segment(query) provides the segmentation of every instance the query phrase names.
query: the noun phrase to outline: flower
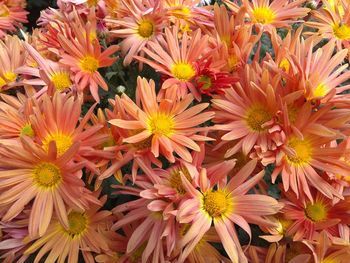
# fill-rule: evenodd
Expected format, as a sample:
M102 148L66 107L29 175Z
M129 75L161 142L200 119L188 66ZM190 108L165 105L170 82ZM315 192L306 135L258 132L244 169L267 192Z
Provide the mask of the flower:
M33 243L24 253L28 255L38 251L38 252L33 262L40 262L41 258L48 252L47 262L56 262L56 260L63 262L68 258L68 262L77 263L79 254L81 252L85 261L88 262L93 262L92 252L99 253L110 250L108 246L108 240L105 233L101 230L106 228L107 222L112 220L110 211L103 210L99 211L102 205L93 204L89 209L84 212L72 209L68 212L66 225L61 223L57 218L53 219L44 235L35 241ZM101 198L101 204L103 204L106 200L106 196Z
M220 179L225 177L227 173L222 173L220 169L216 169L215 173L208 178L205 169L202 170L199 179L198 190L182 175L183 184L188 194L188 200L184 201L179 208L177 217L180 223L191 223L190 228L181 241L182 246L184 249L179 257L179 262L183 262L214 222L214 227L222 243L224 248L232 262L248 262L239 243L238 238L234 229L234 224L238 225L242 228L251 236L251 231L248 223L259 222L259 225L269 224L274 225L261 217L277 213L281 207L276 200L268 196L255 194L247 195L247 193L265 174L261 172L247 180L255 166L250 162L225 184L216 184Z
M265 31L272 32L273 29L278 28L287 27L291 24L296 22L298 18L301 18L306 16L310 10L309 8L298 7L306 0L299 0L291 2L283 0L275 0L270 3L264 0L254 0L252 3L248 0L242 0L243 6L246 10L246 15L249 19L250 23L254 24L260 27Z
M4 40L0 40L0 65L1 63L0 72L0 89L3 90L8 89L16 85L17 79L18 77L16 73L16 69L24 64L24 50L22 44L20 40L17 36L11 36L7 35Z
M119 48L118 46L114 45L101 52L101 46L96 38L91 39L90 34L94 31L91 31L91 23L87 22L85 26L80 27L78 23L71 22L70 25L74 33L75 37L71 36L67 37L61 33L58 34L58 39L64 52L60 61L63 64L69 66L70 70L75 73L74 78L75 83L78 85L78 91L82 92L88 85L90 87L90 91L94 99L99 103L98 86L99 86L106 90L109 88L97 69L107 67L113 64L118 59L109 57L116 52Z
M162 8L160 1L150 3L149 1L144 1L144 5L137 5L134 1L130 1L130 3L125 2L124 5L126 5L128 9L128 14L124 15L123 18L117 19L110 19L106 21L119 26L117 28L109 32L115 37L125 39L120 43L122 54L125 56L124 61L124 66L129 65L132 61L134 56L144 52L141 50L147 45L149 41L153 41L157 42L157 40L160 36L164 27L164 11Z
M189 89L196 99L200 101L200 96L192 81L196 75L196 71L194 63L196 61L200 58L205 57L208 50L208 36L202 36L199 29L190 36L185 32L181 42L178 37L178 27L174 26L172 31L166 27L165 32L165 40L162 41L163 45L158 42L149 43L149 47L146 47L142 50L155 61L138 56L134 56L140 61L150 65L152 67L158 72L159 72L170 77L163 83L162 89L166 89L174 85L179 87L177 91L179 98L183 98L187 93L187 89Z
M81 173L82 163L74 163L70 162L79 147L78 143L73 144L64 154L58 157L57 152L56 144L53 142L49 144L47 153L31 140L27 137L22 137L21 144L3 145L0 148L0 164L3 169L0 173L0 202L1 206L11 206L2 217L2 221L6 222L11 220L17 216L29 202L34 201L29 218L28 230L31 237L40 236L44 235L50 223L53 213L58 217L62 224L68 225L67 208L72 206L83 211L86 207L86 201L84 201L88 194L88 190L84 188L84 182L80 179Z
M8 32L14 32L16 31L16 27L20 27L22 22L23 23L27 23L28 22L27 17L28 12L23 9L22 3L13 5L12 6L11 1L5 0L0 3L0 38L3 38L6 34Z
M350 47L350 17L347 15L350 11L350 7L349 2L345 1L333 0L323 0L324 8L320 8L312 12L312 16L316 21L308 21L305 23L306 25L317 29L317 34L321 36L330 40L335 40L337 49L340 50L344 47Z
M115 119L108 121L113 125L129 130L133 130L135 135L124 138L122 142L131 143L136 143L141 142L147 139L151 140L151 151L157 158L160 153L171 162L175 161L173 154L174 151L182 158L186 161L191 162L192 158L187 148L197 151L201 150L195 141L210 140L208 137L197 135L195 126L203 123L209 120L213 117L213 113L209 112L199 113L208 107L208 103L199 104L186 110L194 98L190 93L181 100L177 98L175 93L170 88L164 98L158 104L156 99L155 84L153 80L148 83L146 79L139 77L137 87L137 97L141 100L142 108L134 103L130 98L123 94L121 100L126 111L134 120Z
M238 150L242 149L244 155L247 155L255 145L258 145L266 151L271 146L272 142L269 131L269 129L273 127L274 117L277 111L276 95L269 81L269 73L265 69L262 74L257 73L247 65L245 71L244 80L236 84L235 88L225 89L224 95L215 96L212 100L213 107L215 110L215 116L214 121L216 124L213 128L222 131L229 131L221 137L222 140L227 141L237 140L237 144L232 148L228 150L226 157L236 153Z

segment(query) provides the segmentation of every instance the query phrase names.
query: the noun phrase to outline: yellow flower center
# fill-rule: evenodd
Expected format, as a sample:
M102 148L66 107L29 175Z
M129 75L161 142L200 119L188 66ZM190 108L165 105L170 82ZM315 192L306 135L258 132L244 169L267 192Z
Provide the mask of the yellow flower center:
M203 75L199 78L198 82L203 83L202 87L200 88L203 90L207 90L211 88L212 86L212 80L209 76Z
M179 7L179 8L173 11L173 15L178 18L182 19L185 18L191 14L191 9L187 7Z
M10 11L5 4L0 4L0 17L8 17L10 15Z
M327 208L324 204L320 202L317 202L313 204L311 203L307 204L306 208L305 209L305 216L309 219L314 222L319 222L324 220L327 219L327 215L328 213Z
M279 64L279 68L280 68L286 72L288 72L290 68L290 62L287 60L289 59L283 58Z
M7 83L1 76L0 78L0 88L1 88L7 84Z
M233 54L229 56L227 61L227 65L228 65L230 71L234 71L237 67L238 63L238 57L235 55Z
M211 217L216 218L220 217L225 215L230 208L232 208L232 202L229 198L229 197L224 191L220 190L215 191L209 190L203 194L202 200L203 208Z
M329 257L326 258L320 261L322 262L319 263L341 263L341 261L335 258L327 258Z
M73 211L68 214L68 218L69 228L64 230L72 239L81 235L87 230L88 224L88 220L86 215L85 214Z
M192 179L188 171L185 167L180 167L175 169L171 172L171 174L169 179L170 183L170 186L174 189L175 189L178 194L183 195L186 193L186 189L184 187L181 179L180 172L184 173L183 174L187 179L190 183L192 180Z
M87 3L89 7L96 6L98 2L98 0L88 0Z
M143 38L148 38L152 36L154 32L154 25L152 21L148 20L144 20L139 24L138 31L139 35Z
M5 79L6 79L8 83L14 82L17 78L17 74L16 74L13 72L10 71L3 74L3 75Z
M284 235L287 230L289 227L293 222L293 221L282 218L279 218L278 221L278 225L277 232L278 230L279 234Z
M268 7L255 7L253 11L253 21L257 23L266 24L270 24L274 21L275 15L275 13Z
M260 105L253 105L249 110L248 108L245 118L245 120L248 126L252 131L257 132L262 132L267 130L267 128L266 127L262 127L263 124L271 120L272 116L270 112Z
M288 113L288 117L290 122L293 124L296 122L299 110L293 105L287 105Z
M99 62L95 57L87 55L82 59L80 61L80 66L82 70L88 73L95 73L99 67Z
M333 30L334 34L338 39L343 40L350 40L350 26L346 24L336 24L333 26Z
M67 72L57 72L51 76L51 80L56 90L61 91L62 91L68 88L72 85L72 83L70 79L69 73Z
M194 68L191 64L187 63L179 62L181 63L176 63L172 65L171 70L171 72L176 79L183 81L188 81L192 79L195 75L196 73Z
M328 89L326 85L322 83L320 84L319 84L313 92L313 96L316 97L323 97L328 93Z
M43 141L43 147L46 152L48 152L50 142L54 141L56 144L57 151L57 155L60 156L62 155L72 146L73 142L72 137L69 135L68 135L61 133L55 133L53 134L48 134Z
M175 123L173 119L173 117L163 113L157 113L153 115L148 119L148 129L151 133L156 135L169 137L174 133Z
M26 123L28 124L25 124L22 128L20 132L20 136L24 136L25 135L30 137L34 137L34 132L30 123Z
M39 164L34 168L32 173L34 181L38 186L46 189L50 189L58 186L62 181L62 177L60 169L54 164L46 162L42 162L44 163Z
M289 163L295 166L300 166L309 163L309 162L312 158L312 147L311 143L306 140L302 140L295 137L294 137L289 140L287 145L296 152L294 156L288 155L287 154L287 159Z

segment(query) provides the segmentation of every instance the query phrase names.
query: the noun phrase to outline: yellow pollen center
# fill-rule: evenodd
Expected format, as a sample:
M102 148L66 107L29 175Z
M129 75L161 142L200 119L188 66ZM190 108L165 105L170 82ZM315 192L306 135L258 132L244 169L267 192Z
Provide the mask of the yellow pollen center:
M287 146L295 151L295 155L287 155L287 159L292 165L299 166L306 164L312 159L312 145L306 140L302 140L295 137L292 137L288 142Z
M202 90L207 90L211 88L212 86L212 80L209 76L203 75L201 76L200 77L198 81L201 83L203 83L203 85L201 87Z
M191 9L187 7L181 7L177 8L177 9L173 11L173 15L178 18L183 19L187 17L191 14Z
M288 72L290 68L290 62L287 60L289 59L283 58L279 64L279 69L280 67L283 71Z
M220 217L226 213L230 207L231 203L227 195L224 191L221 190L215 191L210 190L204 193L202 198L203 208L211 217L215 218Z
M328 89L326 85L322 83L318 85L313 92L313 96L316 97L323 97L328 93Z
M6 79L8 83L13 82L17 79L17 74L16 74L13 72L10 71L3 74L3 75L5 79Z
M20 136L24 136L25 134L25 136L34 137L34 132L30 123L26 123L28 124L25 124L22 128L20 132Z
M188 81L192 79L195 75L196 74L195 70L192 65L188 63L184 63L180 62L181 63L176 63L172 65L171 70L171 72L176 79L183 81Z
M39 164L34 168L32 173L33 175L34 182L40 187L44 188L49 189L56 187L62 182L62 178L60 169L54 164L46 162L42 162L44 163Z
M156 135L169 137L174 133L175 123L173 119L173 117L163 113L157 113L153 115L148 119L148 129L152 134Z
M10 12L6 5L2 4L0 4L0 17L8 17L10 14Z
M98 0L88 0L87 3L89 7L96 6L98 2Z
M314 222L319 222L325 220L327 217L327 208L323 203L317 202L313 204L311 203L307 204L306 208L305 209L305 216L309 219Z
M228 57L227 64L229 68L230 71L234 71L236 68L238 64L238 58L237 56L233 54L234 55L231 55Z
M1 88L7 84L7 83L1 76L0 78L0 88Z
M328 257L320 261L320 263L340 263L343 262L335 258L328 258Z
M148 38L152 36L154 32L154 23L149 20L144 20L139 24L138 31L139 35L143 38Z
M72 145L73 143L72 137L69 135L64 134L60 133L56 133L52 134L48 134L43 141L43 147L46 152L48 152L50 142L53 141L56 143L57 155L60 156L64 154Z
M262 125L271 120L272 116L270 112L260 105L255 105L248 109L245 118L245 120L248 126L252 131L257 132L262 132L267 130L267 128L266 127L262 127Z
M88 73L95 73L99 67L99 61L94 57L87 55L89 56L85 56L80 62L80 66L82 70Z
M337 24L333 26L333 30L334 34L338 39L343 40L350 40L350 26L346 24L341 24L343 25Z
M270 24L274 21L275 15L275 13L268 7L258 7L253 10L253 18L254 22L262 24Z
M186 189L184 187L181 179L180 172L184 173L183 174L187 179L190 183L192 180L192 179L187 169L179 167L179 168L173 170L169 179L170 183L170 186L174 189L175 189L178 194L183 195L186 193Z
M61 91L62 91L68 88L72 85L69 74L66 72L57 72L51 76L51 80L56 90Z
M277 231L280 233L278 234L284 235L289 227L293 222L293 221L282 218L281 217L278 221L278 226Z
M88 224L88 220L86 215L78 212L73 211L68 214L68 218L69 228L64 231L72 238L79 236L84 233L87 229Z

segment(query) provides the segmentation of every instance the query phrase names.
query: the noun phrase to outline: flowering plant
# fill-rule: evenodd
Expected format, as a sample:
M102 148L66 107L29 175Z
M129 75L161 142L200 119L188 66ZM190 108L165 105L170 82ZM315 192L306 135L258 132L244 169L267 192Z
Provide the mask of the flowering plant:
M57 262L200 263L204 262L265 263L281 262L350 263L350 139L349 57L350 53L350 2L346 0L295 1L285 0L225 0L216 2L193 0L62 0L42 10L34 28L28 27L28 15L32 21L33 2L21 0L0 0L0 262Z

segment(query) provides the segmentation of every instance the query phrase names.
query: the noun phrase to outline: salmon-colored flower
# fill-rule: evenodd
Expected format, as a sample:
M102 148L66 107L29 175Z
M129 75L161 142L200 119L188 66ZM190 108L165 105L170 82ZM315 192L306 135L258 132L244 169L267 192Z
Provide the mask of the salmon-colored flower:
M79 257L79 253L82 253L85 262L94 262L93 255L92 253L100 253L104 251L109 251L107 235L100 230L105 229L107 223L112 220L110 211L103 210L99 212L101 205L93 204L89 209L84 212L72 209L68 212L66 225L62 224L57 218L53 219L44 235L35 241L33 243L24 253L28 255L38 251L33 262L39 262L47 252L48 255L44 262L65 262L68 257L68 262L78 263ZM102 205L106 200L106 196L100 199Z
M44 235L50 223L53 213L58 217L62 224L68 225L67 211L68 207L74 207L83 211L86 207L86 201L82 198L86 198L88 190L84 189L84 182L80 179L81 173L82 163L70 163L79 146L78 142L74 144L62 155L57 157L57 148L55 143L51 142L48 146L48 152L45 152L42 148L27 137L22 137L21 144L3 145L0 148L0 163L2 170L0 173L0 202L1 206L11 206L2 217L2 221L9 221L16 217L23 209L25 205L34 200L29 219L28 227L30 236L32 237Z
M242 5L246 10L246 15L248 18L250 23L256 25L260 27L265 31L271 32L273 29L278 28L287 27L293 23L306 16L311 9L300 7L306 0L299 0L291 2L283 0L275 0L271 2L263 0L253 0L252 2L248 0L243 0ZM226 3L230 0L225 0Z
M259 225L274 225L261 216L271 215L277 213L281 207L276 200L268 196L255 194L247 195L248 191L255 186L257 182L261 180L265 173L261 172L247 180L255 166L250 162L225 184L217 184L218 181L225 177L228 173L222 173L220 169L216 169L215 174L211 175L210 181L207 177L205 169L200 172L198 190L182 175L184 187L187 191L189 198L181 204L177 217L180 223L192 223L190 228L181 241L182 246L184 249L179 257L179 262L183 262L203 236L209 229L213 223L217 233L229 258L234 262L248 262L239 243L237 235L234 229L234 224L238 225L242 228L251 236L251 231L248 223L259 222Z
M17 92L17 97L9 96L11 95L1 94L0 96L3 101L0 104L0 123L1 121L0 130L0 139L17 139L22 136L34 137L34 132L32 126L30 122L30 116L33 112L33 106L32 102L28 97L28 96Z
M225 89L225 94L221 96L215 96L212 101L214 110L216 108L214 122L218 124L213 128L228 132L221 137L222 140L227 141L237 140L237 144L226 152L228 157L242 149L244 155L247 155L255 145L262 147L265 151L273 145L270 135L269 129L274 128L274 117L277 111L276 95L269 80L271 77L265 69L261 76L247 65L244 77L240 83L236 83L235 88Z
M24 65L25 58L23 45L20 40L17 36L8 36L4 40L0 40L0 87L1 90L5 90L17 85L17 79L18 77L16 73L17 68Z
M117 19L110 19L107 21L118 26L116 29L109 31L115 37L125 39L120 43L122 54L125 56L124 61L124 65L129 65L132 61L134 56L140 54L141 56L145 53L141 50L147 45L149 41L153 41L157 42L162 33L165 23L164 9L163 9L160 1L159 0L155 2L144 1L144 5L139 5L133 1L123 3L128 8L128 14L125 14L123 18Z
M94 153L97 154L97 148L108 139L108 135L99 133L97 132L103 127L100 123L89 127L87 124L93 111L95 106L91 107L82 119L80 117L81 113L82 101L81 99L76 99L72 96L56 92L51 99L46 93L40 99L34 109L34 113L30 121L34 132L36 136L35 139L47 153L49 150L49 146L51 142L56 142L57 156L62 156L75 143L80 143L74 159L79 161L84 160L88 169L97 173L99 173L94 163L89 161L89 156L94 157Z
M166 89L174 85L178 85L178 97L182 98L187 94L189 89L196 99L200 101L200 96L192 81L196 74L196 71L194 63L199 59L205 57L208 50L208 36L202 36L201 32L199 29L190 36L185 32L181 41L178 37L178 27L174 26L172 31L166 27L165 32L165 39L162 41L149 43L149 47L143 49L145 53L154 60L147 59L139 56L134 57L140 61L150 65L152 67L158 72L159 72L170 77L163 83L162 89Z
M18 6L18 4L11 3L11 1L9 1L5 0L0 3L0 38L3 38L6 34L8 32L15 32L17 27L21 27L21 23L26 23L28 22L27 17L28 12L24 10L24 9L21 2Z
M340 201L337 203L326 197L319 192L312 191L313 197L313 202L302 196L298 199L294 193L284 192L287 199L282 201L285 205L282 210L283 216L293 222L288 225L285 231L287 236L292 236L294 240L302 240L304 239L313 240L317 234L323 230L328 230L330 227L335 226L340 223L349 223L347 218L348 208L346 208L348 201Z
M73 20L70 24L75 37L71 36L68 37L60 33L58 35L58 39L64 52L60 61L63 64L69 66L71 71L75 73L74 80L78 86L78 90L82 92L88 86L94 99L99 103L98 86L102 87L105 91L109 89L104 79L98 71L99 68L107 67L113 64L117 58L109 57L112 55L120 48L114 45L101 52L101 46L96 38L91 38L91 25L89 22L82 28L78 23L74 24Z
M305 25L318 29L317 34L325 38L336 41L336 46L339 51L343 48L341 47L350 48L350 16L348 15L350 11L350 4L348 1L336 0L323 0L322 2L324 6L312 12L312 16L316 21L307 21ZM311 32L306 33L310 34Z
M154 81L147 82L147 80L138 77L137 97L141 102L140 106L136 105L130 98L123 94L121 100L126 112L135 119L131 120L115 119L110 121L111 124L129 130L133 130L135 135L124 138L122 142L131 143L136 143L141 142L149 138L151 141L151 150L156 158L161 154L167 158L171 162L176 161L172 153L175 152L186 161L191 162L192 157L187 148L197 151L201 150L195 141L211 140L210 138L196 134L197 132L196 126L205 122L213 117L213 113L209 112L199 113L208 107L207 103L199 104L188 109L187 108L193 100L193 96L189 94L185 96L182 100L178 99L174 89L168 89L164 99L158 103L156 97Z

